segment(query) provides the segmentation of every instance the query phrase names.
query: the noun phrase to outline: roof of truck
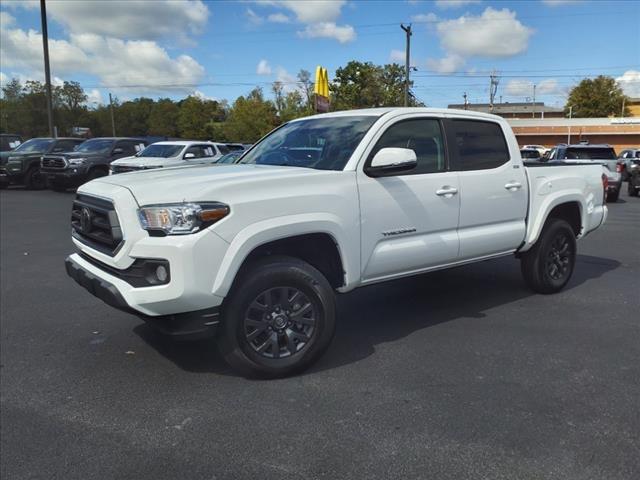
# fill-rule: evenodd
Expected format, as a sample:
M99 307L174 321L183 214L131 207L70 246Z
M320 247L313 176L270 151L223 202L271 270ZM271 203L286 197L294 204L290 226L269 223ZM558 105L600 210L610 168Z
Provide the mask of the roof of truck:
M451 114L496 120L503 120L503 118L496 115L466 110L438 108L420 107L385 107L379 108L360 109L339 111L314 115L313 118L326 118L352 116L380 116L391 113L399 114L406 113L420 113L436 115L442 115ZM292 122L302 120L308 117L292 120Z

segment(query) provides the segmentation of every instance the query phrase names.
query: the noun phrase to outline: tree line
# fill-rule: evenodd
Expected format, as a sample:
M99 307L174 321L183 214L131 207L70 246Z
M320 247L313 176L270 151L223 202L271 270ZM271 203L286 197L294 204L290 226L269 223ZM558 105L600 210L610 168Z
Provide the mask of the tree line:
M113 108L117 136L154 136L252 143L282 123L314 113L314 86L309 71L300 70L294 83L274 82L270 88L272 98L267 99L262 89L257 87L230 103L225 100L212 100L193 95L179 100L168 98L153 99L142 97L120 102L116 97ZM338 110L375 107L402 106L404 98L404 68L397 64L377 65L370 62L353 61L336 70L334 80L330 82L331 110ZM37 81L28 81L23 84L17 79L13 79L3 87L0 102L0 133L18 133L26 138L48 135L45 85ZM60 136L71 135L73 127L89 128L92 136L112 136L110 105L87 105L88 96L78 82L65 81L62 86L52 86L54 122ZM599 77L584 80L571 91L567 105L573 105L573 116L589 117L619 115L624 95L612 77ZM410 95L410 105L415 106L424 105Z

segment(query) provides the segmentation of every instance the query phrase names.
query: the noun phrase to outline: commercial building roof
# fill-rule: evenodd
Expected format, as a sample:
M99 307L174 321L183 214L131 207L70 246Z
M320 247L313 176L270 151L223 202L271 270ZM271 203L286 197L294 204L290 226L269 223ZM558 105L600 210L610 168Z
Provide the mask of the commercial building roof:
M454 104L448 105L448 108L462 109L488 113L492 113L497 115L527 113L531 114L532 112L539 113L558 113L563 112L563 108L560 108L547 106L542 102L515 102L513 103L508 102L504 103L493 103L493 111L489 103L470 103L465 106L465 104Z

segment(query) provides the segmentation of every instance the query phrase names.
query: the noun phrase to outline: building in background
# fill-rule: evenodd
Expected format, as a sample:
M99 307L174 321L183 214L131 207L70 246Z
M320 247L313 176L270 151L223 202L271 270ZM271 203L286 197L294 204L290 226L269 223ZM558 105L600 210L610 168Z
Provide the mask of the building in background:
M545 106L544 102L521 102L511 103L508 102L504 103L494 103L492 109L490 104L486 103L480 103L454 104L448 105L448 108L467 110L494 114L506 118L560 118L564 117L564 112L563 108Z
M591 143L602 143L611 145L618 152L627 148L640 147L640 117L606 118L550 118L508 119L520 145L533 144L551 147L561 143L577 143L581 141L587 141Z
M626 105L629 111L631 117L640 117L640 97L636 97L634 98L630 98Z

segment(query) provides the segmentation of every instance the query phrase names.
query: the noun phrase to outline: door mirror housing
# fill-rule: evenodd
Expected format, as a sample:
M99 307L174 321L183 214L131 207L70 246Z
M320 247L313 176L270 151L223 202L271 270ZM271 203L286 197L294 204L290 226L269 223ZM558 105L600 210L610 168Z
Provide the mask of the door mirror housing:
M392 175L413 170L417 165L417 158L413 149L390 147L384 148L378 151L365 171L366 174L372 177L378 177Z
M186 159L190 159L195 158L195 154L190 152L189 153L185 153L184 157L182 158Z

